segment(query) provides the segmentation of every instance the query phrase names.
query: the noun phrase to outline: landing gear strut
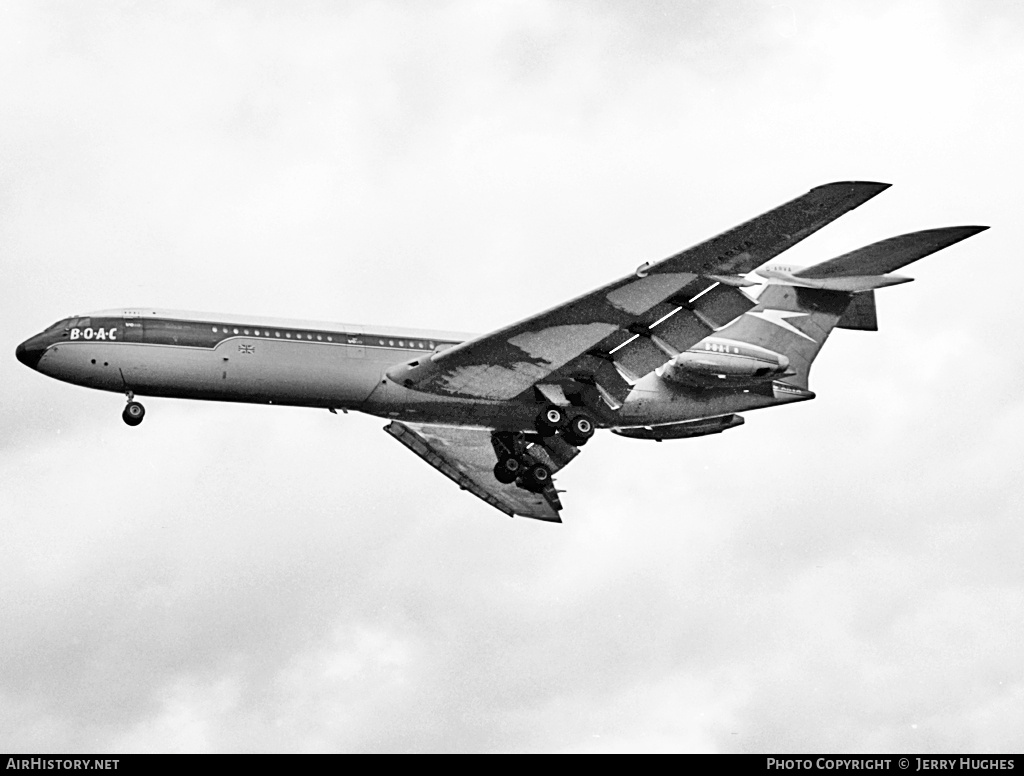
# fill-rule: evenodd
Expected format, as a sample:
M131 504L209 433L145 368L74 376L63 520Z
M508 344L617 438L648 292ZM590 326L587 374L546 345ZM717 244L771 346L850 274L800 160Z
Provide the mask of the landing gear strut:
M127 393L129 401L123 411L122 416L123 421L129 426L137 426L143 421L145 414L145 408L141 403L134 401L134 395L130 392Z

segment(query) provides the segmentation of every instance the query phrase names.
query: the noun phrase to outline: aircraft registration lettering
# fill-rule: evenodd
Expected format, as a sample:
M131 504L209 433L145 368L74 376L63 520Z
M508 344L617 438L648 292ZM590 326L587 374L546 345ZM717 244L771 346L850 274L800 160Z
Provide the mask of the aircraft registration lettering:
M741 242L732 247L721 252L715 257L715 261L723 261L737 256L747 251L747 250L755 245L755 241L747 239Z
M85 340L108 340L117 341L116 333L119 327L112 327L108 329L87 327L83 329L73 327L70 331L70 340L84 339Z

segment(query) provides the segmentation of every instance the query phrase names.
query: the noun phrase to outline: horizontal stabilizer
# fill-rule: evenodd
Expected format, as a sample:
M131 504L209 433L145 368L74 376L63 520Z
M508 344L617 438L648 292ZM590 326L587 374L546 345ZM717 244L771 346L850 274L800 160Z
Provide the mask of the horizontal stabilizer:
M985 230L988 226L959 226L927 230L906 234L880 241L794 273L795 277L802 279L846 278L885 275L913 262Z

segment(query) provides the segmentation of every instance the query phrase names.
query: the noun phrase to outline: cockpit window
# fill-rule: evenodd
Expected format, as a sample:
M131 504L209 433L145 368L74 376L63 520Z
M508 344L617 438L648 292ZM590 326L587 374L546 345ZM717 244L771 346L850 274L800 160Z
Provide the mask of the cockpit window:
M66 331L74 327L86 328L91 325L91 318L72 317L60 320L54 323L43 331L50 332L61 330Z

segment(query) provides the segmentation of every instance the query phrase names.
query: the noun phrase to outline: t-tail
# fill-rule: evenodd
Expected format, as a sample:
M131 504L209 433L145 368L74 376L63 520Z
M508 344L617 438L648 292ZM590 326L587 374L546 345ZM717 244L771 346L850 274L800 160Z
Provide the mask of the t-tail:
M769 282L754 308L714 334L715 338L744 342L780 355L780 368L785 365L785 371L775 377L776 382L807 390L811 364L834 328L875 331L877 327L875 289L910 281L910 278L889 274L897 269L988 228L984 226L961 226L921 231L884 240L805 269L770 264L757 272Z

